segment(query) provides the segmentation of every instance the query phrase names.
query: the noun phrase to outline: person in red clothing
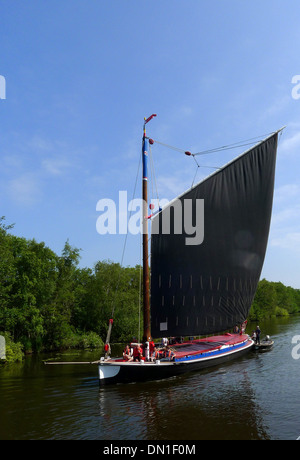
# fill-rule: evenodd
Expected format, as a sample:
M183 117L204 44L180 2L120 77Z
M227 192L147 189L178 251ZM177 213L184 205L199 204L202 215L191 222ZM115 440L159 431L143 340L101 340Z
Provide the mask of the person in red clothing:
M149 342L149 357L150 361L153 354L153 352L155 348L155 342L154 344L153 340Z
M142 357L143 357L143 353L142 349L140 345L138 345L134 348L133 355L133 361L141 361Z

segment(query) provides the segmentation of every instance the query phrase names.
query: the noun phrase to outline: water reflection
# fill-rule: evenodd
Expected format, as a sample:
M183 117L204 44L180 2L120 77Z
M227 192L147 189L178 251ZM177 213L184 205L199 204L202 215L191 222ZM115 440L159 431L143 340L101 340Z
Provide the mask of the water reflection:
M105 422L100 431L108 434L113 432L112 428L117 425L120 429L120 439L174 440L213 439L268 439L268 435L264 430L260 414L261 410L255 400L255 395L247 369L247 360L239 360L239 364L229 364L217 369L163 381L136 385L122 385L99 389L99 413Z

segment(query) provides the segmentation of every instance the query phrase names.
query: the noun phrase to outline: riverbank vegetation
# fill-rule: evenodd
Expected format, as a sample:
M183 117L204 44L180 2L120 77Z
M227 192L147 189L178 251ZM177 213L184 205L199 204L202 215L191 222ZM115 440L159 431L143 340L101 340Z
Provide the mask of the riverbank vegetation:
M12 227L5 225L5 220L1 217L0 222L0 335L5 336L7 356L10 361L21 359L23 353L60 350L71 348L94 348L103 347L107 332L108 322L114 307L114 325L110 342L124 342L141 336L140 287L141 270L139 266L122 268L119 264L107 261L99 262L92 268L79 268L80 250L71 246L67 240L60 256L56 254L43 243L11 235ZM273 315L288 315L300 312L300 291L285 286L281 283L272 283L262 279L259 285L249 316L249 320L260 320Z
M68 349L69 348L91 348L102 347L106 336L107 328L113 305L115 305L114 325L111 341L124 341L133 335L138 335L137 327L139 314L139 282L140 272L139 268L121 268L119 264L107 262L98 262L93 269L87 268L79 268L80 250L71 246L67 240L60 257L43 243L11 235L11 226L6 226L4 218L0 218L0 335L6 336L6 349L12 350L12 344L16 344L25 353ZM16 350L13 354L19 358L20 354ZM115 295L118 286L118 296Z
M251 320L260 320L274 316L288 316L300 312L300 290L287 287L283 284L279 282L270 282L264 279L259 282L257 291L250 311L249 318Z

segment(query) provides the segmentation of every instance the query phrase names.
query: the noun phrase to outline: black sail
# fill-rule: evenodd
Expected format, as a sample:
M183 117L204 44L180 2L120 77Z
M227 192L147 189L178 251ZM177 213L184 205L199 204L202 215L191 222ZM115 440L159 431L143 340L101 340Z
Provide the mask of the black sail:
M188 191L166 207L153 219L151 242L151 328L153 337L172 336L202 335L220 332L242 322L247 318L259 281L265 256L270 226L273 200L278 133L271 136ZM194 216L188 221L191 208Z

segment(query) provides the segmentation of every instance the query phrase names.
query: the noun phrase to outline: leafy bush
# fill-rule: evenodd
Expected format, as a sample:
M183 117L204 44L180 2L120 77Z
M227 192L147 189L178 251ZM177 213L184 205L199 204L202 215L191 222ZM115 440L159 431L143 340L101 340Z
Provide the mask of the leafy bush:
M287 310L283 308L277 306L275 309L275 316L289 316L289 314Z
M4 336L6 344L6 357L5 362L7 363L20 362L23 360L24 356L23 351L23 347L21 343L14 343L11 338L9 333L3 333Z
M94 332L88 332L90 333L82 334L79 341L79 347L84 349L89 348L93 349L97 348L101 348L105 345L104 344L101 338Z

